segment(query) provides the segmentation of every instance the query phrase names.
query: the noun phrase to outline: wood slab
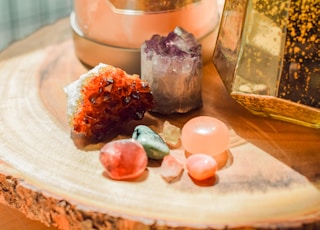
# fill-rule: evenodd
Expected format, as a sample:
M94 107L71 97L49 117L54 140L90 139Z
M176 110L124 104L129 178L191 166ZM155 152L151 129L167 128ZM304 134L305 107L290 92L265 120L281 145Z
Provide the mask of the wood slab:
M54 226L60 229L207 229L272 228L298 228L303 227L320 228L320 130L313 129L267 118L254 116L234 101L227 93L213 65L208 62L203 68L203 107L187 114L163 116L148 113L142 121L130 123L123 131L122 135L128 135L136 124L146 124L160 130L165 119L180 128L190 118L200 115L208 115L223 120L230 128L231 144L229 153L220 157L227 163L218 171L216 181L197 183L190 178L185 170L179 181L169 184L160 177L159 162L151 162L143 176L135 181L113 181L104 176L103 169L98 159L99 149L103 143L91 143L71 134L66 117L66 98L63 91L64 86L77 78L87 70L75 56L68 19L66 18L35 33L31 36L14 44L0 54L0 202L20 211L27 217L40 221L48 226ZM184 149L174 149L171 153L184 160Z

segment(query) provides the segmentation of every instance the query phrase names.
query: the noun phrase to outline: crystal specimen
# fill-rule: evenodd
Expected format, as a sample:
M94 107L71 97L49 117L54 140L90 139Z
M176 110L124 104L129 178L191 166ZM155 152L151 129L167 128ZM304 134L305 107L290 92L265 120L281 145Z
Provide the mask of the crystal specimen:
M144 117L144 113L150 109L153 105L153 97L149 86L147 82L140 79L138 75L129 75L124 71L111 65L99 64L95 68L84 74L76 81L71 83L64 88L68 98L67 105L67 112L70 125L75 133L82 133L86 136L95 139L100 139L115 129L131 120L139 120Z
M170 148L176 148L180 147L181 143L180 136L181 138L181 132L180 128L176 126L171 124L169 121L165 121L163 125L163 127L162 136L165 141L169 147Z
M198 153L200 154L195 154L188 157L186 161L186 166L190 176L195 179L198 180L204 180L214 176L217 170L217 164L216 160L212 157L206 154L204 154Z
M169 183L171 183L178 180L181 176L184 169L184 168L183 164L178 161L175 157L171 155L168 155L164 157L162 162L161 165L161 175L163 179Z
M145 150L149 158L154 159L163 159L163 157L169 154L170 150L169 148L162 138L150 128L147 126L143 125L140 125L136 126L132 135L132 138L136 140L141 143Z
M100 160L106 171L106 174L111 178L115 180L125 180L134 179L140 176L145 170L147 166L148 161L146 153L142 145L138 141L131 139L124 139L112 141L106 144L101 148L100 155Z
M167 37L158 35L154 35L151 39L144 42L141 47L141 78L147 81L150 85L154 97L155 105L152 111L164 114L179 113L185 113L191 110L202 106L201 86L202 72L201 46L192 34L179 27L177 27L174 31L169 33Z
M201 116L190 119L182 128L181 138L182 144L184 148L188 153L193 154L201 153L210 155L215 156L222 153L226 151L229 147L230 140L229 133L227 126L221 121L215 118L207 116Z

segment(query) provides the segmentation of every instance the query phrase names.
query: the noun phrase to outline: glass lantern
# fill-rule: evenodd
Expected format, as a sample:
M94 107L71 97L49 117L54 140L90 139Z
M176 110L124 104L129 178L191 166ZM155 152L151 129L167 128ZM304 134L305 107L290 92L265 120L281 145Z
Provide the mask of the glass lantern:
M320 128L320 2L312 0L226 0L221 20L220 28L213 56L213 62L230 95L239 103L255 114L271 117L314 128Z

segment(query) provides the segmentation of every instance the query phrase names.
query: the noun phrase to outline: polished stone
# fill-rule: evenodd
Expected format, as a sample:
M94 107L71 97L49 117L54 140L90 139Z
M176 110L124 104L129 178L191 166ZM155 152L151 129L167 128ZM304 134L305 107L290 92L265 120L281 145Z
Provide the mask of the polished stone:
M140 176L145 170L147 166L148 160L146 153L142 145L137 141L133 139L124 139L112 141L106 144L101 148L100 153L100 161L104 167L106 173L111 179L118 180L125 180L134 179Z
M216 160L212 157L206 154L195 154L190 156L189 156L186 161L186 166L190 176L195 179L198 180L205 180L211 177L214 177L217 170L217 164Z
M183 126L181 136L182 145L187 152L191 154L204 153L213 156L220 154L226 151L229 147L230 140L229 133L227 126L221 121L215 118L207 116L200 116L191 119Z
M169 154L170 150L168 146L165 142L161 137L160 135L159 135L150 128L147 126L143 125L139 125L137 126L136 126L133 132L132 137L134 139L141 143L141 144L144 148L146 152L148 157L152 159L163 159L163 157Z

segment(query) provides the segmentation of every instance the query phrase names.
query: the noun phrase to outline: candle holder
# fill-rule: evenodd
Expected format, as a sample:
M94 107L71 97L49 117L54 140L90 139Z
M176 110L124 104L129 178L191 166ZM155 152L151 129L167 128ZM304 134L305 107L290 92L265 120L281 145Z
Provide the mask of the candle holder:
M143 42L155 34L166 35L178 26L182 27L194 34L204 48L202 56L204 61L210 61L212 56L213 48L212 41L216 39L217 35L220 16L218 12L216 0L162 0L156 1L152 0L125 0L121 1L111 0L74 0L74 9L70 16L70 21L73 33L76 54L81 61L91 67L95 66L101 62L121 68L131 74L140 74L140 48Z
M220 28L213 55L213 62L227 90L234 99L253 113L278 119L314 128L320 128L320 28L319 19L320 4L316 1L288 0L226 0L221 20Z

